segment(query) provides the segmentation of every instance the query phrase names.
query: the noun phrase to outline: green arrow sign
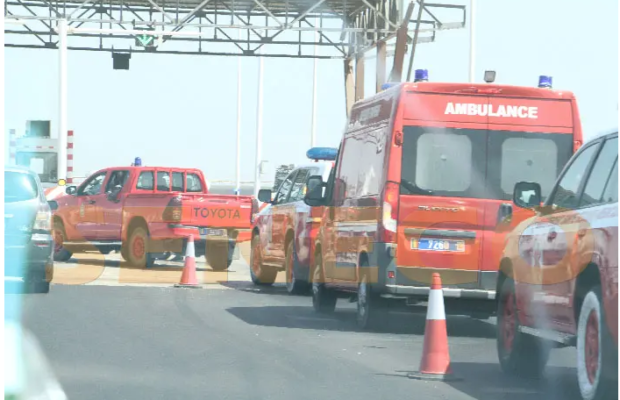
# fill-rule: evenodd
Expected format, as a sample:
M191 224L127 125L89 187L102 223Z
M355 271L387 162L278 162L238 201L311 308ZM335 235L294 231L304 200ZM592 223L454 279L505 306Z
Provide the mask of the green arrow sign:
M154 36L146 35L140 35L136 36L136 43L138 46L147 47L154 44Z

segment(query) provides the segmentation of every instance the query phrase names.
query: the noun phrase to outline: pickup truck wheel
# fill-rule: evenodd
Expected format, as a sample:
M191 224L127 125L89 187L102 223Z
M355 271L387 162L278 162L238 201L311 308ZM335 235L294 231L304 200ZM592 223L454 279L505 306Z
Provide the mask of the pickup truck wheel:
M313 270L312 287L312 301L315 312L325 314L333 313L335 310L337 299L336 293L332 290L326 287L325 280L322 268L322 262L320 252L315 257L315 265Z
M498 297L497 326L497 338L496 342L499 361L502 370L506 374L532 378L539 377L543 372L548 360L551 344L538 337L521 332L519 328L520 324L518 316L514 282L509 278L505 278Z
M610 335L603 308L601 289L599 285L589 290L583 301L577 323L577 375L581 395L584 400L603 400L608 395L617 390L617 381L613 381L618 378L617 367L617 351L614 351L613 340Z
M275 281L278 271L272 268L262 265L262 251L259 235L254 235L251 243L250 266L250 273L252 282L256 285L263 286L267 286L272 285Z
M289 294L303 294L307 293L309 284L305 281L296 278L295 274L294 261L296 257L293 240L291 240L287 247L285 259L286 287Z
M53 230L52 234L54 241L54 253L53 255L54 261L58 261L62 262L67 261L72 257L72 253L62 246L66 239L66 235L63 223L59 221L55 221L53 226Z
M149 234L147 229L141 226L138 226L132 230L129 236L129 241L127 250L128 262L132 265L138 268L149 268L154 266L154 262L155 260L153 256L149 254L148 249Z
M206 248L206 252L205 257L208 263L214 271L223 271L229 268L233 260L234 246L231 250L231 244L227 243L209 243L207 240Z

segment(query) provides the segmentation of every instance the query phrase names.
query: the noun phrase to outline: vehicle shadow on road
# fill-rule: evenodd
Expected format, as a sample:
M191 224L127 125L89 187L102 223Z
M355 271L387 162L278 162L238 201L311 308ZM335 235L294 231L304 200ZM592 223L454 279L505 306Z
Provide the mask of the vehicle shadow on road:
M547 367L544 377L537 379L527 379L508 376L502 373L497 363L452 362L453 373L460 380L441 384L446 384L461 392L478 400L519 400L523 399L534 400L580 400L579 389L577 384L575 368L561 367ZM415 371L395 371L395 374L380 374L408 379L407 374Z
M332 315L320 315L315 313L312 307L298 306L263 306L261 307L238 307L228 308L227 311L248 324L269 327L352 332L361 332L356 323L356 314L354 309L339 309ZM386 324L373 332L380 333L424 335L425 323L425 316L399 312L390 314ZM457 317L448 318L447 324L450 336L478 338L495 338L495 327L490 324L469 318Z

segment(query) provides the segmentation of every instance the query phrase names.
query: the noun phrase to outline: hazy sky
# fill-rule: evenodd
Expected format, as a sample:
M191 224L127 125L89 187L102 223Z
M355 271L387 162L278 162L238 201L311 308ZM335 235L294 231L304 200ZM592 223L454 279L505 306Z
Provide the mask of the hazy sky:
M202 168L209 179L234 179L235 157L237 60L231 57L182 56L133 54L130 71L113 71L110 53L69 52L68 126L75 131L75 162L76 176L105 166L128 165L139 155L145 164ZM578 99L586 139L618 125L618 0L599 0L586 7L578 0L523 0L517 1L477 0L476 76L481 82L485 68L497 70L497 83L536 86L539 74L553 75L555 88L574 91ZM265 62L263 132L263 159L270 161L265 180L272 180L275 165L304 162L310 139L312 60L266 58ZM52 120L55 136L58 110L58 52L54 50L7 49L5 53L5 128L24 129L26 120ZM469 31L463 29L438 33L436 42L418 46L415 68L429 68L430 80L465 82L468 76ZM345 124L344 88L341 60L319 60L317 145L337 146ZM242 180L253 180L256 122L257 76L257 58L243 58L242 159ZM374 59L366 64L366 96L372 95L374 86ZM452 0L454 4L470 4L465 0Z

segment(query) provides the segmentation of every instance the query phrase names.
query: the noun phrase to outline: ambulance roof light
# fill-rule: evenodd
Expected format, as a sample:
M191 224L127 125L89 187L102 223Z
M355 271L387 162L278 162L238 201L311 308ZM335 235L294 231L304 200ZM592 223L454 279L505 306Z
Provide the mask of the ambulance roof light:
M142 166L142 162L140 157L135 157L134 164L132 165L137 166Z
M426 69L416 69L415 71L414 78L414 82L419 82L428 81L428 70Z
M541 75L540 77L539 75L539 80L538 87L541 88L546 88L551 89L552 87L552 78L551 76Z
M387 82L383 84L382 83L381 90L386 90L394 86L399 84L399 82Z
M328 161L332 161L336 160L338 151L336 148L320 147L315 147L308 150L306 154L307 158L316 161L323 160Z

